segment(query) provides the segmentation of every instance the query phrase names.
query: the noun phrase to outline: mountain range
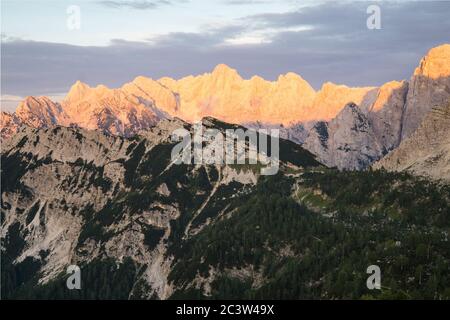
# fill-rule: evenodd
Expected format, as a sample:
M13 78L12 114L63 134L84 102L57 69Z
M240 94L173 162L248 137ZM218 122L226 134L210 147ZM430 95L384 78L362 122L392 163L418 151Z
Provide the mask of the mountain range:
M227 122L240 124L253 128L280 128L282 137L301 144L316 155L324 164L342 169L364 169L390 152L415 131L432 108L445 106L450 96L450 44L445 44L430 50L417 67L409 81L391 81L379 87L361 87L353 88L326 82L319 91L315 91L303 78L293 73L282 75L275 81L268 81L256 76L245 80L233 69L225 65L218 65L212 72L197 76L190 76L177 80L167 77L155 80L141 76L117 89L111 89L102 85L91 87L79 81L75 83L61 102L55 102L46 97L28 97L20 103L14 113L1 113L1 133L3 138L9 138L23 124L37 128L46 128L54 125L75 126L87 129L99 129L106 133L128 137L153 126L163 119L179 118L189 122L200 120L203 116L210 116Z
M450 225L450 44L430 49L408 81L393 81L378 87L353 88L327 83L317 92L298 75L289 73L272 82L256 77L244 81L235 70L223 65L217 66L212 73L175 80L168 78L156 80L140 77L116 89L76 82L61 103L45 97L27 97L13 113L1 113L1 296L5 299L450 299L450 255L448 233ZM263 175L265 152L254 148L251 141L245 144L246 164L175 163L171 155L177 143L171 136L179 128L194 135L196 120L201 120L202 129L213 129L224 136L227 129L280 128L279 151L279 169L276 175ZM367 267L376 264L382 271L382 291L367 288ZM81 289L71 290L67 288L68 268L74 265L81 269ZM214 150L215 142L203 135L202 148ZM268 137L258 131L257 141Z

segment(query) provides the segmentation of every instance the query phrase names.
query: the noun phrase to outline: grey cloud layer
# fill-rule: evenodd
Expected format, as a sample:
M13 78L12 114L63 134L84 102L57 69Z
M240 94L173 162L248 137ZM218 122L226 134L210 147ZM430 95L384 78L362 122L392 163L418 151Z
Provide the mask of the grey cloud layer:
M297 72L317 88L326 80L351 85L378 85L389 80L409 78L419 60L431 47L450 42L450 2L437 2L379 3L382 10L382 30L370 30L366 29L367 3L340 4L335 2L281 14L264 14L247 17L222 28L208 28L202 33L173 33L140 43L117 39L107 47L86 47L17 40L4 42L2 48L2 77L3 93L14 95L31 95L64 92L78 79L93 85L101 83L111 86L119 86L139 75L157 78L164 76L180 77L210 71L217 63L225 63L237 69L245 78L256 74L272 80L282 73L290 71ZM280 30L271 35L271 42L251 45L224 45L224 40L257 32L263 33L268 30ZM295 31L300 26L312 26L309 30Z

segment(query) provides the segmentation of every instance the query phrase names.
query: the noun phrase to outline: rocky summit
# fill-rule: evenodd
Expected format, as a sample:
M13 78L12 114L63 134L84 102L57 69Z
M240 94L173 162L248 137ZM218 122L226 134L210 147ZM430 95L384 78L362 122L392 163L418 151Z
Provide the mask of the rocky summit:
M364 169L398 147L401 142L415 132L434 106L444 107L450 100L450 45L446 44L431 50L422 60L409 81L395 81L387 83L369 92L363 102L352 106L353 113L346 107L334 118L328 122L318 123L313 128L305 140L305 147L318 155L320 160L331 166L335 166L340 169ZM443 136L449 136L448 129L444 129Z

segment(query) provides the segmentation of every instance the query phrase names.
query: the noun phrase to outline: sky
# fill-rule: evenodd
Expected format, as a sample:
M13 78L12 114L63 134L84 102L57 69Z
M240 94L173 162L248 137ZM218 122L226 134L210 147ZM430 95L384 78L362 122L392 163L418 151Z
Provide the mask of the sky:
M1 110L12 111L23 97L29 95L47 95L58 101L76 80L80 80L94 86L100 84L116 88L140 75L157 79L164 76L177 78L209 72L219 63L224 63L238 70L245 79L257 74L272 81L283 73L296 72L317 89L326 81L353 86L380 85L386 81L408 79L419 62L429 49L442 43L450 43L450 1L418 1L408 0L390 1L248 0L1 0ZM372 15L366 11L373 3L380 8L380 29L368 29L366 20Z

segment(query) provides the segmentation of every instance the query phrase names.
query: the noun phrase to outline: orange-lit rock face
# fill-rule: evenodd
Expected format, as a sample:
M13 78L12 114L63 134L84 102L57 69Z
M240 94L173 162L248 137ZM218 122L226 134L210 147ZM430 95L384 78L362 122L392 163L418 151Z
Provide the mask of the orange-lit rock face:
M386 83L380 87L377 98L375 102L372 107L371 111L376 112L380 111L381 110L388 104L390 99L392 99L392 96L395 95L396 91L401 91L402 89L405 85L405 81L393 81ZM401 102L404 103L404 101Z
M432 79L436 79L450 76L450 44L445 44L431 49L425 57L421 61L419 66L415 69L414 76L424 76Z
M89 129L97 129L107 127L108 132L120 134L135 124L138 128L134 132L167 116L176 116L188 121L196 121L206 116L210 116L233 123L246 123L259 121L268 124L282 124L287 125L304 121L329 120L336 116L348 102L362 103L366 96L373 88L354 88L326 83L318 93L303 79L299 75L292 73L280 75L276 81L269 81L257 76L245 80L235 70L221 63L212 72L197 76L190 76L177 80L166 78L155 80L141 76L117 89L111 89L102 85L91 87L79 81L74 84L61 104L55 103L44 97L37 98L29 97L18 108L16 114L21 118L28 119L26 123L37 127L52 124L58 124L66 126L73 124Z
M328 121L334 118L343 108L347 104L352 102L358 105L363 105L366 99L368 98L371 91L377 89L374 87L362 87L352 88L342 85L338 85L327 82L322 87L315 97L305 120L307 121L314 120L319 120Z
M124 86L120 89L128 94L131 94L137 97L142 97L149 100L154 102L155 106L162 108L166 112L172 115L175 115L179 106L177 94L173 92L167 87L163 85L159 82L149 78L139 76L131 82L124 85Z
M1 112L0 115L0 133L2 138L8 138L15 134L18 130L21 124L21 122L19 118L14 114L7 113L5 112Z
M15 115L24 123L30 126L35 127L45 127L56 124L66 124L67 120L67 116L65 112L59 103L55 103L46 97L33 97L29 96L24 99L19 105L16 110Z
M176 80L169 78L163 78L158 81L180 95L180 108L177 114L181 118L191 121L197 120L205 116L212 116L229 122L240 123L255 121L261 121L269 123L288 123L303 118L307 112L306 108L311 104L315 95L314 89L304 80L299 76L293 73L280 76L277 81L271 82L255 76L247 80L241 78L237 71L223 64L217 66L212 72L195 77L191 76Z
M169 116L155 107L154 99L141 95L133 94L139 90L130 85L123 89L110 89L102 85L92 88L85 84L77 81L71 88L66 97L61 103L56 103L45 97L28 97L20 103L14 115L19 123L23 123L33 127L47 127L53 125L69 126L74 125L88 129L100 129L108 133L128 136L154 125L160 120Z
M142 94L138 95L134 94L141 90L129 83L125 89L110 89L105 86L99 86L92 88L84 84L77 82L71 89L67 96L61 104L69 118L69 122L88 129L104 129L114 134L127 134L135 133L139 130L155 124L159 118L154 106L154 101Z

